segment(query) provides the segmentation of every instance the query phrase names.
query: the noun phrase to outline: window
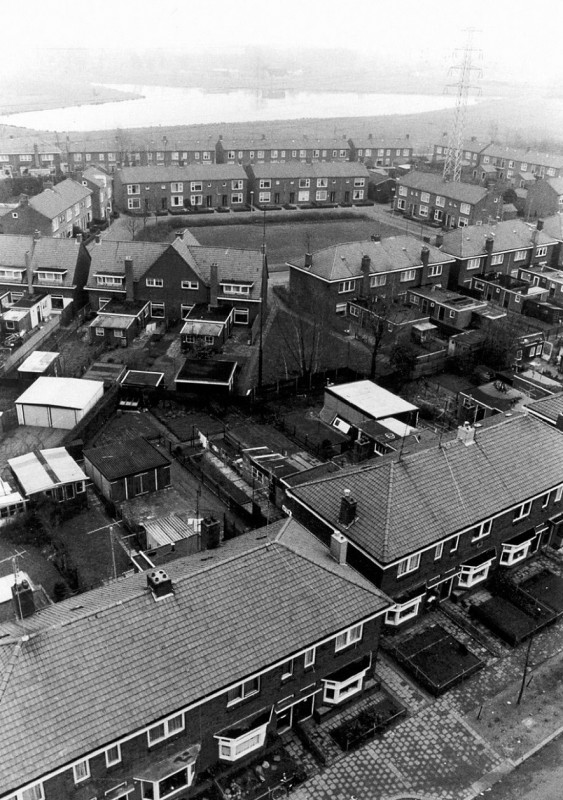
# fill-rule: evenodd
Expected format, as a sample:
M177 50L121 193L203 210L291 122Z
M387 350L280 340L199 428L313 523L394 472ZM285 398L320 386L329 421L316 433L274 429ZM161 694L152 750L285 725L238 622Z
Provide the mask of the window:
M514 257L514 261L521 261L526 259L526 251L524 250L520 250L515 253Z
M381 275L377 275L371 276L370 281L370 287L374 288L384 286L386 285L386 280L387 276L385 274Z
M293 659L290 659L282 664L282 673L281 677L282 681L288 680L293 676L294 664Z
M64 273L55 272L39 271L37 273L38 282L43 283L47 283L62 284L64 281Z
M400 282L405 282L413 280L416 278L416 270L412 269L410 270L405 270L400 273Z
M274 149L271 152L271 158L273 159L277 159L278 157L278 150Z
M202 160L205 161L210 161L211 159L210 152L208 151L204 151L202 155Z
M443 219L443 213L440 209L435 209L434 212L434 220L437 221L441 222Z
M316 653L316 648L312 647L305 651L304 656L304 665L305 669L313 667L315 663Z
M490 560L482 564L474 566L464 565L461 566L461 572L459 578L459 588L469 588L485 580L488 576L490 567L494 559L490 559Z
M259 188L262 189L270 189L271 187L271 180L269 179L261 179L259 183Z
M356 282L355 280L348 280L339 282L338 288L338 292L341 293L351 292L355 290Z
M242 701L250 697L259 693L260 689L260 681L259 677L255 677L238 685L238 686L228 691L227 696L227 704L228 706Z
M23 790L21 794L21 800L43 800L44 796L43 783L38 783L34 785Z
M343 680L339 680L323 679L324 689L322 701L331 705L336 705L348 699L348 698L361 691L363 685L363 681L368 668L366 666L359 669L357 673Z
M221 288L224 295L243 295L248 296L250 293L251 285L233 284L221 283Z
M441 196L436 196L436 206L443 207L445 207L445 198Z
M460 213L465 215L469 215L471 211L471 206L467 203L461 203L460 206Z
M443 552L443 542L440 542L440 543L436 545L434 552L434 560L439 560L442 558Z
M547 248L546 246L536 247L536 257L541 257L546 256L547 252Z
M400 185L398 189L398 194L401 196L406 197L408 194L408 190L406 186Z
M231 183L231 189L234 191L239 191L243 189L243 181L241 180L232 180Z
M328 196L328 194L326 190L317 190L316 193L315 197L316 201L326 201Z
M105 750L106 767L110 767L121 762L121 751L120 746L121 745L117 744Z
M190 200L190 205L193 206L199 206L203 205L203 196L201 195L191 195Z
M397 574L397 578L417 570L420 564L420 552L405 559L398 563Z
M456 316L456 312L452 310L450 310L449 313L449 317L451 318L455 318Z
M163 286L163 279L155 278L147 278L146 281L146 286L149 287L153 287L162 288Z
M501 555L499 563L504 566L511 566L525 559L528 555L534 535L532 534L527 541L517 544L503 543L502 548Z
M364 187L365 185L365 179L363 178L355 178L354 181L354 187Z
M516 522L529 516L531 512L532 501L527 501L521 505L516 508L514 513L513 522Z
M492 526L492 519L489 519L470 529L469 533L471 533L471 543L476 542L482 539L490 534Z
M203 188L203 186L201 182L194 182L192 181L190 185L190 191L193 192L201 192Z
M467 269L469 270L478 269L480 266L480 258L472 258L467 260Z
M428 273L429 277L433 277L440 276L442 273L442 265L440 264L438 265L430 265Z
M140 194L140 185L138 184L131 184L127 185L127 194L130 195L136 195Z
M147 733L148 741L148 745L151 746L165 739L169 738L180 731L184 729L184 717L183 713L174 716L148 729Z
M219 758L228 761L234 761L263 746L266 737L267 723L265 723L235 738L224 736L217 736L219 747Z
M408 620L417 616L423 597L422 595L402 604L395 604L391 609L386 612L385 624L396 626L401 624Z
M241 193L236 193L231 195L231 204L242 204L243 202L243 194Z
M454 553L457 551L459 544L460 539L460 535L457 535L451 540L450 553Z
M140 210L141 206L140 201L140 199L130 198L128 200L128 210Z
M299 179L299 188L306 188L304 189L310 188L310 179Z
M86 759L73 765L73 771L75 785L89 778L90 776L90 772L89 763L87 759Z
M327 188L328 184L328 179L326 178L318 178L316 184L318 189L319 188Z
M248 324L249 320L249 313L248 309L240 308L234 308L234 324Z
M97 286L108 286L112 287L121 288L123 284L124 277L120 276L104 275L96 275Z
M429 210L427 205L420 205L419 208L419 216L426 217L428 217Z
M363 633L363 625L359 624L348 629L337 636L335 640L335 652L338 652L349 647L357 642L361 641Z
M400 210L405 210L406 206L406 202L404 199L398 198L397 197L396 202L397 208Z
M171 206L176 207L182 207L184 204L184 200L183 195L175 195L171 196Z
M352 199L355 200L363 200L364 196L364 190L358 189L354 189Z
M197 290L199 289L199 285L198 281L194 281L184 280L186 281L181 281L181 287L182 289L193 290Z
M164 318L165 314L165 303L151 303L151 316L157 318Z

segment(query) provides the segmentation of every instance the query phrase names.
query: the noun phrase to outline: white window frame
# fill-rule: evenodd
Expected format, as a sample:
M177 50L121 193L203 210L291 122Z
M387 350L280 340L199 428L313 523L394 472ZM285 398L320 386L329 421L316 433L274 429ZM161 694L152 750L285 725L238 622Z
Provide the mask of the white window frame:
M292 658L286 661L281 665L282 671L281 680L286 681L292 678L294 673L294 659Z
M533 501L530 500L523 503L514 509L513 523L517 522L530 516Z
M428 273L429 277L436 277L442 275L443 268L441 264L437 264L435 265L431 265L430 264Z
M430 193L426 192L421 192L420 199L421 203L428 204L430 201Z
M183 193L183 182L172 182L171 185L171 192L174 194L178 194Z
M440 208L444 208L445 206L445 197L444 197L437 195L436 197L435 204Z
M400 282L407 282L416 279L416 269L410 269L401 271L400 276Z
M362 189L353 189L353 193L352 200L363 200L364 198L364 190Z
M139 195L140 193L140 184L128 184L127 187L127 194L130 195Z
M158 288L162 288L163 286L163 279L161 278L147 278L146 281L146 286L149 287Z
M458 586L461 588L470 588L487 579L490 568L494 560L494 558L482 564L474 566L466 565L461 565L461 571L459 575Z
M398 195L404 197L408 196L408 189L406 186L400 185L398 188Z
M420 565L421 554L422 553L418 552L400 561L397 565L397 577L399 578L403 576L411 573L417 570Z
M384 286L386 285L387 274L381 274L379 275L374 275L370 277L370 287L373 288Z
M396 203L397 209L401 210L405 210L406 208L406 202L405 200L401 198L396 198Z
M199 283L198 281L194 281L184 280L185 281L181 281L181 289L188 290L198 290L199 288Z
M262 747L265 742L268 722L261 725L248 731L236 738L232 738L219 736L214 736L218 741L219 759L223 761L235 761Z
M199 192L203 191L203 183L199 181L194 181L190 182L190 192L193 193Z
M502 264L504 260L504 256L503 252L498 254L493 254L491 258L491 264L492 266Z
M259 182L259 189L271 189L271 179L261 179Z
M121 747L119 743L117 743L110 747L105 750L105 755L106 767L110 767L122 762L120 761L122 760L121 751ZM110 753L115 750L117 754L115 758L111 758Z
M481 260L479 257L475 257L477 258L472 258L468 259L467 264L467 270L479 269Z
M44 796L45 797L43 784L41 781L27 787L21 791L21 800L44 800ZM18 795L14 795L14 799L18 797ZM9 800L13 800L13 798L9 798Z
M89 779L90 777L90 767L88 759L84 759L74 764L73 765L73 777L75 785L77 785Z
M259 193L259 197L258 199L259 203L270 203L271 197L271 192L267 191L264 191Z
M340 294L345 293L354 292L356 287L356 282L355 278L350 280L340 281L338 285L338 293Z
M460 214L463 214L468 216L471 212L471 208L470 204L461 202L463 203L460 203Z
M420 605L423 599L424 595L419 595L419 596L402 604L398 603L386 612L386 617L385 621L387 625L397 626L417 616L419 612Z
M128 198L128 202L127 204L128 210L140 210L141 206L140 202L140 198Z
M361 640L363 636L363 624L361 623L349 628L339 633L335 638L335 652L341 652Z
M369 667L365 667L357 673L343 681L334 681L323 679L324 688L323 689L323 703L330 705L337 705L347 700L354 695L362 691L364 679ZM334 692L333 698L328 696L328 692Z
M471 534L471 543L476 542L491 534L493 520L494 519L490 518L468 530Z
M234 307L234 315L233 320L234 324L247 325L249 321L249 310L246 308L238 308Z
M161 302L155 303L151 302L151 317L159 319L165 319L165 302L159 303ZM160 312L160 308L162 308L162 314L159 313L155 314L154 312L156 308Z
M177 734L185 728L185 724L184 713L183 713L173 715L165 720L150 727L147 731L147 741L149 748ZM154 736L154 734L159 728L163 728L163 734L157 737ZM175 720L180 720L179 725L176 727ZM151 736L152 731L153 735Z
M326 201L328 197L328 193L327 190L317 190L315 196L316 201Z
M439 209L435 209L433 217L435 221L442 221L443 219L443 213L444 212Z
M316 657L316 647L312 647L305 651L304 656L304 667L305 669L313 667L315 663Z
M529 541L516 545L512 545L508 542L502 544L502 549L499 564L503 566L511 566L524 560L528 556L534 536L532 536Z
M418 210L419 216L426 217L428 217L429 209L427 205L420 205Z
M243 180L232 180L231 183L231 190L234 191L239 191L243 190Z
M328 186L328 178L317 178L316 184L317 188L321 188L321 189L329 187Z
M443 542L439 542L435 547L434 552L434 560L436 561L441 559L443 555L444 544Z
M355 178L354 181L354 187L360 188L365 187L365 178Z
M303 179L299 179L299 188L302 189L309 189L310 187L310 179L306 178L301 178Z
M231 195L231 203L232 205L237 204L242 204L243 202L243 193L241 192L239 193L235 193Z
M536 251L535 256L538 257L542 257L547 255L547 246L541 246L536 248Z
M227 708L247 700L250 697L260 694L261 684L260 678L258 675L257 677L243 682L234 687L231 688L227 694ZM231 694L238 691L240 693L235 697L228 699L229 693Z

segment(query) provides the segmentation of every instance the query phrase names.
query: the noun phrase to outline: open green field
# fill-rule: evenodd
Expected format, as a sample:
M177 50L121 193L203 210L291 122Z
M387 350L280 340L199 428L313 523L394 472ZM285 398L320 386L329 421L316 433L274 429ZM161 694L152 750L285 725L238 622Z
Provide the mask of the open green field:
M266 242L269 264L277 264L301 257L309 250L313 252L339 243L356 241L369 240L372 234L379 234L383 237L397 235L397 229L366 215L358 215L352 219L323 221L299 221L284 223L271 223L266 220ZM236 248L260 249L263 237L262 215L257 212L259 224L205 226L194 228L192 232L202 245ZM171 241L174 235L162 225L162 241ZM153 240L154 226L151 226L151 240Z

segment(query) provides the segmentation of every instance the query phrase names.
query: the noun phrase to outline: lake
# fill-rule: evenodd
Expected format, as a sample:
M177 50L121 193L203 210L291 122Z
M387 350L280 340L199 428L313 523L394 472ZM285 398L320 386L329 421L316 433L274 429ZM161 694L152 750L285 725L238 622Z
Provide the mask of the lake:
M455 96L332 92L305 92L289 90L272 93L246 90L208 91L201 89L153 86L111 85L112 88L144 95L138 99L27 112L0 116L0 123L29 127L41 130L80 131L138 127L186 125L309 118L354 117L418 113L453 107L455 103Z

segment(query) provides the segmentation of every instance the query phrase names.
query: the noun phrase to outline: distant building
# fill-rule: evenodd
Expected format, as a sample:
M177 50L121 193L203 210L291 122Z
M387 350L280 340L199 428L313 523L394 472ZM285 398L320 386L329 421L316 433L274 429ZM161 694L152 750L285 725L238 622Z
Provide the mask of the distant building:
M527 197L525 207L525 212L528 217L543 217L563 213L563 177L536 180L528 186Z
M51 188L47 188L39 194L21 201L16 209L0 217L0 229L2 233L13 234L32 234L38 230L42 235L57 238L69 238L81 231L86 231L92 219L92 192L89 188L69 179L65 179Z
M109 220L113 209L113 181L109 174L104 170L95 166L91 166L84 170L80 182L92 191L92 211L93 221L97 222Z
M270 205L304 205L349 204L360 203L367 199L368 171L362 164L345 162L309 163L296 162L273 164L257 164L247 166L249 199L252 204L266 208Z
M61 171L61 150L54 145L29 138L10 138L0 140L0 175L6 177L17 177L30 175L39 176L53 176Z

